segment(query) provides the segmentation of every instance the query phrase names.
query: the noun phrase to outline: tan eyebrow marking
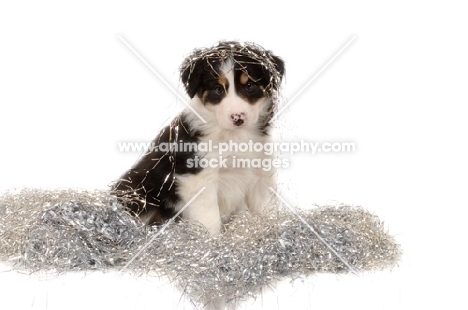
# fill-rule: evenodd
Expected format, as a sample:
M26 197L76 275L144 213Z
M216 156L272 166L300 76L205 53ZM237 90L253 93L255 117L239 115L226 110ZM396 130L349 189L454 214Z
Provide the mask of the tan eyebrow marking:
M245 84L248 82L249 78L249 77L246 73L242 72L240 76L240 83L244 85Z
M225 86L229 83L228 82L225 76L223 75L219 75L218 79L218 83L221 85Z

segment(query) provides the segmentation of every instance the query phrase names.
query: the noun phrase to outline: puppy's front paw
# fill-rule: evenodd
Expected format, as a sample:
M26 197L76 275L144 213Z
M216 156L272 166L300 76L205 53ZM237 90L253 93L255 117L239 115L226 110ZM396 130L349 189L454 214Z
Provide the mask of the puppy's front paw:
M215 236L219 235L221 232L222 225L220 220L216 223L211 223L207 225L204 225L207 229L209 231L210 235L214 237Z
M215 236L220 234L221 230L222 224L219 212L219 208L217 204L194 203L191 205L184 211L183 215L184 219L196 221L200 223L207 229L211 236Z

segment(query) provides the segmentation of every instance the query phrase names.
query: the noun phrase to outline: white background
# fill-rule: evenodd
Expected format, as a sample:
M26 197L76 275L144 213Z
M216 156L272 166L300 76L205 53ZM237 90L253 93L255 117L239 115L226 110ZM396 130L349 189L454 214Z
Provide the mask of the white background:
M119 153L117 143L124 141L150 141L166 121L183 108L182 103L117 37L122 36L176 89L183 93L178 76L178 68L183 59L193 48L210 45L221 39L237 39L256 42L280 55L287 63L287 75L283 96L289 99L326 64L340 48L354 36L355 40L292 104L283 116L280 128L284 135L314 141L349 141L357 143L357 151L351 154L294 155L291 168L281 171L283 182L282 192L293 205L340 203L361 205L379 216L403 246L404 256L400 266L392 270L353 276L319 275L290 283L286 281L259 297L244 304L245 309L316 309L422 309L426 307L450 309L467 309L462 282L466 279L464 249L467 178L467 111L462 107L468 105L468 23L463 2L393 1L387 3L343 1L324 4L263 1L166 1L162 2L80 1L73 5L60 1L0 3L0 189L28 187L57 188L105 188L137 159L138 153ZM163 280L122 276L111 273L71 274L49 280L10 271L8 265L0 265L0 309L191 309L190 305ZM166 306L155 306L155 299Z

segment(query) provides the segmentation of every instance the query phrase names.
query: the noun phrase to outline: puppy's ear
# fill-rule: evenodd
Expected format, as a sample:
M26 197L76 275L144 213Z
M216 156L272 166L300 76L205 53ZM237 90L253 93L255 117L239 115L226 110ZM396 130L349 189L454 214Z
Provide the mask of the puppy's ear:
M273 55L271 55L272 58L276 68L280 74L281 76L282 79L285 73L285 66L284 62L280 57Z
M201 79L203 68L203 64L202 66L203 59L198 60L193 63L188 57L182 65L180 71L181 76L181 80L185 87L186 91L190 98L193 98L201 86Z

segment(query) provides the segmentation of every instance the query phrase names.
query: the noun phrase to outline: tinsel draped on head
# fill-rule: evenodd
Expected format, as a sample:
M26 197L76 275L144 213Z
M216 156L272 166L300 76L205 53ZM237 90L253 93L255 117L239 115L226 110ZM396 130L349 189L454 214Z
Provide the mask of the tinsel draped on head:
M256 43L248 42L226 41L221 41L215 45L210 47L195 49L183 62L180 68L181 78L189 96L193 98L196 92L196 88L189 83L196 67L201 65L206 68L211 69L214 74L218 74L215 69L216 64L222 63L228 60L234 61L235 66L248 75L247 68L248 65L256 65L261 66L264 72L266 72L269 79L266 84L265 90L265 94L271 99L272 103L269 113L268 122L277 110L279 97L279 92L281 84L285 71L284 65L282 60Z
M203 61L209 64L216 62L222 62L230 58L241 65L241 68L245 68L245 65L252 64L257 64L263 66L270 74L270 80L265 90L269 94L271 95L279 89L284 72L284 68L278 66L276 61L278 58L258 44L250 42L222 41L211 47L196 49L185 59L180 68L181 74L191 74L196 63Z

